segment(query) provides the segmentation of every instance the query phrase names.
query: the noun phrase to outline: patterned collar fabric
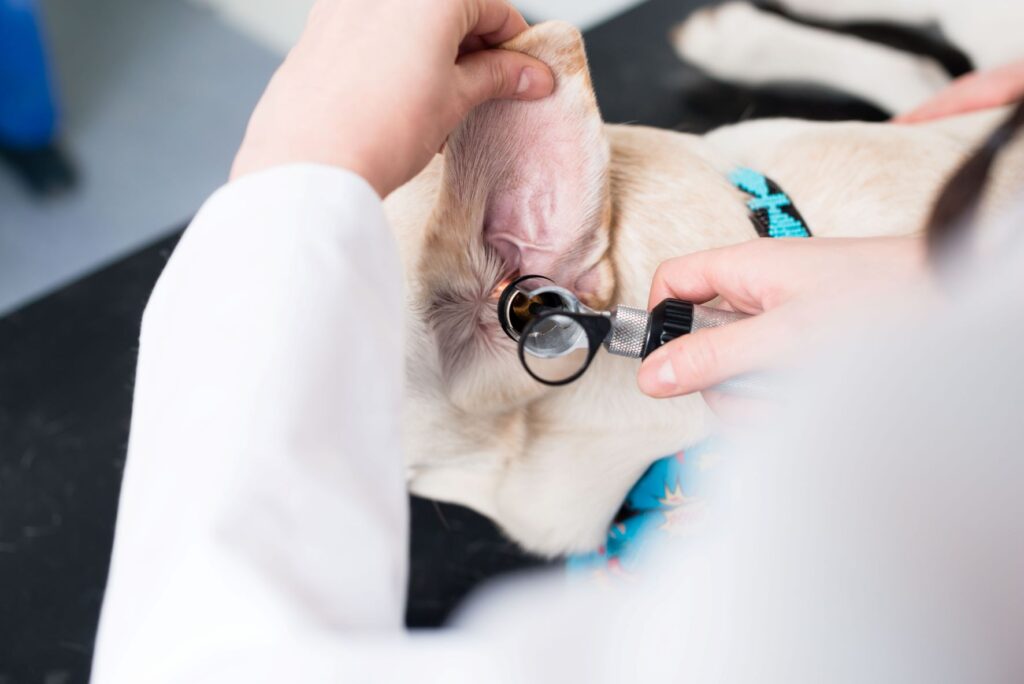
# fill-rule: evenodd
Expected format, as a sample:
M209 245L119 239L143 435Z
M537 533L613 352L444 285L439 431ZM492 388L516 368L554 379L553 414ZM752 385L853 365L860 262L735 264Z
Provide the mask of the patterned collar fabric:
M577 577L604 579L633 574L642 565L645 555L667 538L691 535L698 531L707 507L705 485L717 459L715 439L710 438L691 447L654 462L631 490L619 514L611 526L605 543L595 552L570 557L567 562L568 572ZM738 168L729 176L730 182L752 198L747 203L758 236L770 238L811 238L811 232L790 198L778 185L762 174L746 168Z
M572 556L567 561L568 570L572 576L599 579L634 574L644 563L644 558L666 538L693 535L700 529L699 523L705 518L707 497L704 491L708 480L707 475L717 459L713 440L706 440L693 447L656 461L632 488L619 515L610 527L605 544L592 553Z
M761 173L745 168L738 168L730 174L729 179L734 186L751 196L747 204L751 212L751 219L759 236L774 238L797 238L812 237L809 229L790 197L773 181Z

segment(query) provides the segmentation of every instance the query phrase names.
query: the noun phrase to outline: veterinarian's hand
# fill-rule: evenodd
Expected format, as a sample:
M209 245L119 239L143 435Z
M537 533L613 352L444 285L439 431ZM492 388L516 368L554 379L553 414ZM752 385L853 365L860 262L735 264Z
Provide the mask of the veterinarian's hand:
M941 118L1009 104L1024 98L1024 59L995 69L970 73L956 80L931 100L912 111L896 117L892 122L906 124L919 123Z
M701 330L677 339L650 355L641 368L638 384L645 393L657 397L668 397L706 390L730 378L750 373L786 368L830 334L835 310L851 299L862 301L879 295L896 283L924 277L925 257L923 240L914 238L835 239L815 238L807 239L762 239L724 248L691 254L662 263L655 275L649 301L651 307L669 297L703 303L720 296L714 306L757 315L720 328Z
M427 165L452 130L473 107L492 98L538 99L553 92L553 76L545 64L519 53L491 48L522 33L528 25L519 13L503 0L318 0L301 37L271 81L254 112L232 170L232 177L291 162L316 162L348 168L364 176L382 197L412 178Z

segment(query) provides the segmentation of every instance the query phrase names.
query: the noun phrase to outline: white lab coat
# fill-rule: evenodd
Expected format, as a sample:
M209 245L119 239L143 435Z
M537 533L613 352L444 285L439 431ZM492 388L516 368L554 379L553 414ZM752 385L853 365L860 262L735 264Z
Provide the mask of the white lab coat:
M399 428L403 349L401 280L396 250L376 193L360 178L343 170L306 166L266 171L229 184L209 199L186 232L155 289L143 319L131 433L109 581L94 670L96 681L152 681L179 674L226 653L247 653L295 636L349 630L400 631L404 612L407 518Z
M688 543L647 576L619 587L568 586L552 578L497 589L463 616L457 628L419 636L402 631L408 525L399 433L403 349L401 280L396 248L375 194L362 179L344 170L303 164L266 171L232 182L209 199L183 237L154 292L143 321L132 427L111 567L92 671L96 682L241 681L977 681L1018 671L1019 655L979 626L996 625L1021 634L1022 593L1004 572L981 572L994 599L980 607L978 574L950 562L950 557L986 558L1003 570L1021 567L1021 506L1005 488L1024 479L1023 460L1002 457L1024 440L1017 412L999 412L1020 397L1024 364L1005 364L1013 343L967 355L970 345L1024 334L1022 298L1010 299L1014 314L998 321L999 335L955 337L940 317L918 334L929 346L914 345L905 331L880 342L863 342L812 373L811 391L795 392L790 416L738 449L757 458L737 458L710 541ZM959 313L957 330L980 330L996 320L979 306L977 316ZM983 446L957 469L958 458L981 432ZM961 401L981 382L986 393L974 402ZM991 301L991 292L980 285L971 302ZM929 535L927 521L934 519L941 534Z

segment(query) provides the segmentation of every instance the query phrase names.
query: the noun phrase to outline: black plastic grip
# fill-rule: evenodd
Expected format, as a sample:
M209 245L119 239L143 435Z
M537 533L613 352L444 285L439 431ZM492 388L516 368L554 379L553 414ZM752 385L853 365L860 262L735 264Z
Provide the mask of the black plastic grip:
M665 344L677 338L690 333L693 329L694 317L694 305L689 302L670 298L659 303L652 311L642 358L646 358L651 353Z

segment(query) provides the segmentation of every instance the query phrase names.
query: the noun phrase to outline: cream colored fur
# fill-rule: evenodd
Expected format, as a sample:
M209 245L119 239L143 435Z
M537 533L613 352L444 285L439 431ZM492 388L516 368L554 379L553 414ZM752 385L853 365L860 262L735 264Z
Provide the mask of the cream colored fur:
M579 142L580 150L567 153L565 183L580 184L553 193L583 193L591 208L579 207L579 223L545 227L571 233L574 256L557 267L588 285L591 302L644 305L655 266L669 257L756 238L741 194L728 183L724 174L739 164L765 171L794 197L817 236L901 235L920 231L939 186L999 118L993 112L921 127L769 121L727 127L703 137L641 127L592 125L598 120L579 33L568 24L550 23L535 27L511 46L553 63L558 81L555 99L546 104L488 104L467 126L486 122L489 131L454 134L455 146L476 139L478 147L439 155L424 173L388 198L385 208L398 236L407 277L409 308L408 377L404 429L410 487L421 495L467 505L494 519L513 540L542 555L584 551L598 546L629 488L653 460L700 440L708 432L708 411L698 395L662 402L646 398L636 389L637 362L600 354L583 380L555 390L532 382L519 367L514 344L498 329L491 292L510 269L482 237L487 185L518 158L488 165L492 156L551 154L526 144L533 129L517 130L513 122L530 113ZM1024 183L1024 150L1018 148L1001 167L993 201ZM464 330L437 325L438 311L462 319ZM452 163L452 154L480 155L475 169Z

